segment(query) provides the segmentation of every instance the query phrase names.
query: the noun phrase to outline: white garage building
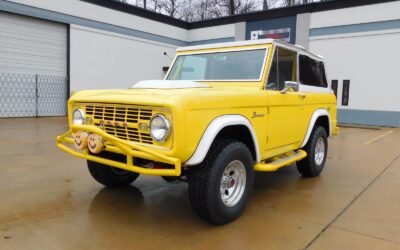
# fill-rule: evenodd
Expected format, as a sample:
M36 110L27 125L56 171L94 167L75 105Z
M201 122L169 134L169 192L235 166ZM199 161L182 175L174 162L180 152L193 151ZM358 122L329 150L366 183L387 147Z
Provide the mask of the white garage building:
M177 20L110 0L7 0L0 0L0 117L65 115L66 101L71 91L100 88L127 88L137 81L145 79L161 79L174 54L176 47L199 44L261 38L272 34L293 43L297 43L326 58L329 78L337 93L340 123L349 123L400 127L400 102L397 97L400 86L397 74L400 37L400 1L356 0L339 0L289 8L273 10L192 23Z
M399 46L400 42L400 1L391 2L322 12L313 13L310 18L310 29L309 46L310 50L325 57L327 62L329 78L339 80L338 100L339 116L340 122L391 126L400 127L400 101L399 97L400 87L400 80L398 76L400 52ZM348 105L343 104L343 83L346 79L350 84Z

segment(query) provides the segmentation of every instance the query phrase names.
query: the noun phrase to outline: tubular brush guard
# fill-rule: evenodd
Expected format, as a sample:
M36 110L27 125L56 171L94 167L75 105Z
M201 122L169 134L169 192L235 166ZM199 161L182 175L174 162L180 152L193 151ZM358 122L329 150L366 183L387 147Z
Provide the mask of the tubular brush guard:
M109 134L108 134L101 129L93 126L83 125L71 125L71 130L64 134L57 137L56 144L60 149L74 156L114 167L142 174L162 176L181 176L181 164L180 159L169 157L142 146L136 145L128 141L123 140ZM70 137L77 131L85 131L96 134L104 138L108 142L113 145L106 144L104 151L107 151L126 155L126 163L124 163L96 156L89 153L88 149L82 150L81 152L77 151L66 145L67 144L74 144L74 139ZM133 159L135 157L169 164L174 166L174 169L151 169L133 165Z

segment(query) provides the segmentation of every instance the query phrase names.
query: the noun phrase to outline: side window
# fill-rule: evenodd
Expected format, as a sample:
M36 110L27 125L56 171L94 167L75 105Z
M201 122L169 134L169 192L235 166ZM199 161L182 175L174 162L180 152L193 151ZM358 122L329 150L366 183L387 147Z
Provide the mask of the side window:
M309 57L304 55L300 55L299 58L299 73L300 83L311 86L320 87L326 87L328 86L326 77L325 73L324 64L322 61L317 61Z
M283 90L285 81L296 81L296 61L297 53L291 51L277 47L275 50L272 63L270 69L266 89L271 90Z

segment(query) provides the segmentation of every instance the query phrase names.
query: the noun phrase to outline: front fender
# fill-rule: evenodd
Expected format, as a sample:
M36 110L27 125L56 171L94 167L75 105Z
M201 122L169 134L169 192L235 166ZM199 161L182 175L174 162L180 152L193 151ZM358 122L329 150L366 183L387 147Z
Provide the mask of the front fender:
M189 165L188 166L200 164L206 156L214 140L220 131L224 128L228 126L237 125L242 125L246 126L249 130L251 134L256 154L256 161L259 162L260 160L260 156L259 147L256 134L251 124L247 118L241 115L224 115L216 118L209 124L202 137L195 151L189 160L185 162L185 165Z

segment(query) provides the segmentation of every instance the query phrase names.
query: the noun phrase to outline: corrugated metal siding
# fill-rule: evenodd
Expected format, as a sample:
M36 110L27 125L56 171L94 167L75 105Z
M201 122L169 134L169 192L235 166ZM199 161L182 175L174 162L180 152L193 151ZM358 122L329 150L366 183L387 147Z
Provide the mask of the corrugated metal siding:
M43 116L66 115L67 84L67 26L65 25L23 16L0 12L0 117L33 116ZM36 104L39 107L31 107Z

